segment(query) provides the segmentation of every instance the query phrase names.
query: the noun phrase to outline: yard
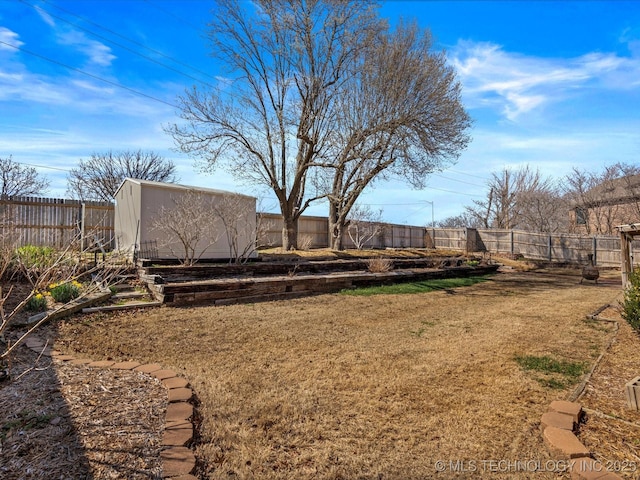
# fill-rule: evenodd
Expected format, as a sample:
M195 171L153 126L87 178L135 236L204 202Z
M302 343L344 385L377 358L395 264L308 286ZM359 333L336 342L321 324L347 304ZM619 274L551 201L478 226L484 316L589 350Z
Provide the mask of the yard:
M578 275L515 272L498 274L472 286L443 289L427 293L360 296L335 294L286 301L221 307L163 308L132 314L82 316L59 323L56 349L100 358L157 362L186 376L197 394L201 429L196 451L200 478L341 478L422 479L436 476L436 460L445 460L447 468L438 478L466 477L449 469L458 461L473 461L478 468L468 478L563 478L553 472L482 473L489 460L551 460L540 433L538 421L552 400L566 398L611 339L612 324L585 321L585 316L619 297L620 284L580 285ZM551 360L562 369L538 368Z

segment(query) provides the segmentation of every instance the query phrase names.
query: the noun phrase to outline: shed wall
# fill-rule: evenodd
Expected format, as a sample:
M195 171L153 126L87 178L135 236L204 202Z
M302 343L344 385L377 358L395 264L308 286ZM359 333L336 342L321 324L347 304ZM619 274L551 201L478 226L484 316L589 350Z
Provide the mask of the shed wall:
M133 256L135 250L139 247L141 239L139 230L140 208L141 204L140 185L133 182L125 182L116 193L115 198L115 217L114 224L117 248L121 251L128 252L130 256Z
M159 259L174 259L184 257L184 247L178 242L167 244L162 232L154 228L154 223L160 216L163 209L172 209L183 195L187 194L190 190L168 185L149 184L126 180L116 195L116 227L120 242L120 249L133 253L136 248L141 257ZM240 195L238 199L242 205L237 222L238 228L237 234L240 253L254 243L256 227L256 198ZM201 259L224 259L232 256L224 225L218 220L217 240L212 244L210 238L201 240L196 247L197 256ZM201 210L211 211L211 218L216 217L212 207L219 204L226 195L237 195L230 192L213 192L195 189L201 196Z

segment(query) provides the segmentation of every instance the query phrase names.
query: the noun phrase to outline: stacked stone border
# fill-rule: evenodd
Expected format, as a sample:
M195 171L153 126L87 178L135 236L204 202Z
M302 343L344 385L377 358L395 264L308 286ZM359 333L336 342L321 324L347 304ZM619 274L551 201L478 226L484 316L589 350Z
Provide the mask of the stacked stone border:
M622 477L613 472L607 470L606 466L594 459L591 451L579 441L576 435L580 423L583 419L585 413L581 405L576 402L583 394L590 378L615 340L618 332L618 321L600 317L601 313L613 305L607 304L601 307L591 315L587 315L587 319L613 323L614 331L604 351L598 358L589 372L567 401L563 400L558 400L551 402L546 413L541 416L541 428L544 441L551 453L560 457L568 462L572 480L611 480L622 479Z
M163 368L158 364L142 364L132 361L125 362L103 361L94 361L90 359L73 357L52 349L46 342L35 336L31 336L24 341L26 346L40 355L51 357L53 361L75 365L84 365L90 368L108 368L116 370L129 370L143 373L158 379L167 388L168 403L165 421L165 428L162 440L162 449L160 455L162 467L162 477L174 480L198 480L192 473L195 468L196 461L193 451L186 446L194 439L194 426L192 422L194 411L193 405L189 403L193 396L193 392L186 379L177 376L176 372Z
M583 417L584 411L579 403L559 400L550 403L547 413L542 415L541 424L544 440L551 452L567 462L571 475L572 480L610 480L623 479L618 475L608 470L603 464L594 459L589 449L580 442L575 434L579 424Z

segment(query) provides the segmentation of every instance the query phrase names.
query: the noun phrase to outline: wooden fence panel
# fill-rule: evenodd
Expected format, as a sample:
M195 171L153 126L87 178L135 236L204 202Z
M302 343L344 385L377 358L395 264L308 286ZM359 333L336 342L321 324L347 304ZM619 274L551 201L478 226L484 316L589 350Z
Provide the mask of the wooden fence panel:
M425 248L425 227L381 223L381 232L365 243L365 248ZM311 237L311 248L325 248L329 246L329 230L327 217L303 216L299 220L299 226L298 239L300 244L305 237ZM260 215L267 226L264 243L269 246L276 247L282 246L282 230L283 224L281 215L268 213L261 213ZM343 234L343 245L347 248L354 248L354 243L345 230Z
M114 205L106 202L83 202L76 200L34 197L11 197L0 200L0 225L5 233L10 229L17 238L18 245L48 246L62 248L80 237L82 231L93 239L99 241L108 248L113 248L114 224Z
M473 239L478 251L484 251L502 254L520 254L529 259L586 264L592 254L597 265L608 267L620 267L620 240L618 236L588 236L573 234L550 234L510 230L470 229L468 230L478 237ZM431 245L432 240L435 239L435 248L446 249L465 251L467 243L466 235L468 229L461 228L426 229L427 237L427 244ZM640 240L634 240L631 245L632 251L640 251Z

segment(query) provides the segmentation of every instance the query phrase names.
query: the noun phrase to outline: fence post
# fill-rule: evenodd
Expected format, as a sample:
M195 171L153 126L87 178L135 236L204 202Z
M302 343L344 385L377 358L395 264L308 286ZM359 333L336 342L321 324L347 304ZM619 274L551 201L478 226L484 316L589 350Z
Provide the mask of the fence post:
M548 261L551 262L552 260L552 237L550 234L548 237Z
M81 228L80 237L80 251L83 251L85 247L85 240L86 218L86 203L82 201L81 205L81 209L80 230Z
M514 231L512 230L510 230L510 251L511 255L513 255L515 254L514 237Z
M597 265L597 238L595 235L592 240L592 246L593 260L593 264L594 266Z

